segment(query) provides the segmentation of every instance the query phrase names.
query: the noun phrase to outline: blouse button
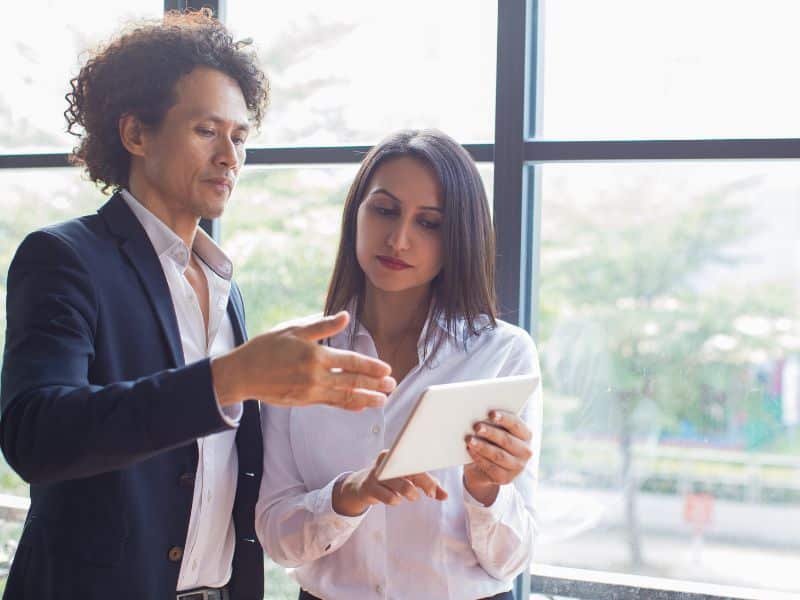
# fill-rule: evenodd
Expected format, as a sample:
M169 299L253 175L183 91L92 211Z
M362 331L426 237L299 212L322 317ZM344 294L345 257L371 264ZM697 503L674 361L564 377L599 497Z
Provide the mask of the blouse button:
M373 426L371 430L373 434L377 434L380 433L381 429L380 425L376 425L378 424L374 425Z

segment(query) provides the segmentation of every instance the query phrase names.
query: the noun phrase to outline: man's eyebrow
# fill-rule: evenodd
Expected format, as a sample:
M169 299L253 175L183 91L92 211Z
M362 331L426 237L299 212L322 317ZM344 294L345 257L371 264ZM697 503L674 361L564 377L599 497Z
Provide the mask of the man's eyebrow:
M219 115L213 114L202 113L198 112L195 117L203 120L207 120L217 124L225 125L231 121L225 119ZM238 130L243 130L249 132L250 128L250 124L246 122L235 122L235 128Z
M380 193L388 196L397 202L403 205L403 202L396 196L387 190L379 187L374 189L369 192L369 195ZM436 211L443 214L443 210L437 206L420 206L419 209L423 210L427 210Z

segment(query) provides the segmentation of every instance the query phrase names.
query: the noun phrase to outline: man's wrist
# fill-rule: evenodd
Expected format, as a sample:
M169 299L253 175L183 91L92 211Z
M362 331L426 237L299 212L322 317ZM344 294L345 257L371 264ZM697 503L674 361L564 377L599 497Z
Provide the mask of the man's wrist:
M230 406L242 401L243 398L237 387L238 379L235 373L234 362L230 353L211 359L210 363L213 389L220 407Z

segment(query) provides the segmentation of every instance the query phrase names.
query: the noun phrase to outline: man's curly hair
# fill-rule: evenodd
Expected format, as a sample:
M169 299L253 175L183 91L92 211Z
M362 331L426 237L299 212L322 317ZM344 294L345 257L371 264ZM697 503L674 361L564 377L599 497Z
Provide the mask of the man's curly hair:
M165 14L163 20L140 23L94 53L71 82L71 91L66 96L69 106L65 112L67 131L80 139L72 154L72 163L84 166L91 180L101 185L104 192L126 186L129 178L130 155L121 143L118 128L119 119L126 114L133 114L147 127L157 127L176 100L174 90L177 81L197 67L204 66L219 70L239 83L252 120L256 128L260 126L266 106L269 88L267 79L260 67L254 52L242 49L243 43L235 42L226 28L213 17L209 9L183 12L172 11Z

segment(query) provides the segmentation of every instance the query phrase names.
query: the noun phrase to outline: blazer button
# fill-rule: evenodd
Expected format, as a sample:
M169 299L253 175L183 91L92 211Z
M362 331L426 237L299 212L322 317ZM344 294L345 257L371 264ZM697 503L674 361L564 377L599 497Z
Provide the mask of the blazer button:
M173 562L178 562L182 560L183 554L183 548L178 546L174 546L168 551L168 556L169 560Z
M195 482L195 473L182 473L179 478L179 485L182 487L193 487Z

